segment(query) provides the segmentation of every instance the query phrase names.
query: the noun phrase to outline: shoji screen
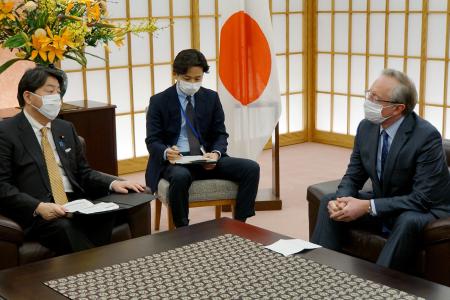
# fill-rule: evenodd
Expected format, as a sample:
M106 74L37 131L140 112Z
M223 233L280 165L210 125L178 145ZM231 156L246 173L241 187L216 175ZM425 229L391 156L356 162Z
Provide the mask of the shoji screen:
M86 51L106 59L104 60L88 56L88 66L82 70L78 65L66 60L62 62L62 68L67 71L70 83L65 101L85 99L117 105L116 115L117 149L119 164L119 172L126 172L129 168L129 164L144 164L140 169L145 168L145 160L136 160L135 158L148 156L144 140L146 135L145 120L145 109L148 104L150 96L163 90L172 84L171 62L178 51L187 48L191 48L191 0L126 0L108 2L109 15L112 20L138 22L150 16L157 18L157 27L162 28L152 35L144 34L138 36L129 34L122 48L118 48L113 44L109 45L111 52L106 51L103 47L91 48Z
M420 101L415 110L431 122L446 136L448 89L448 47L449 41L448 0L317 0L317 52L316 71L317 69L315 131L318 136L328 133L327 137L334 137L334 143L340 144L347 136L354 135L358 124L364 115L363 110L364 92L378 76L383 69L388 67L404 71L412 78L418 88Z
M279 123L282 136L281 141L285 143L299 142L298 133L304 130L304 119L305 103L303 97L303 36L302 32L303 24L303 0L270 0L269 2L271 9L272 21L274 33L274 40L277 58L277 62L279 71L280 90L283 110L281 118ZM211 66L210 74L206 75L204 81L205 86L213 89L217 89L217 59L219 48L219 21L220 17L219 2L227 0L199 0L200 20L200 49L206 56Z

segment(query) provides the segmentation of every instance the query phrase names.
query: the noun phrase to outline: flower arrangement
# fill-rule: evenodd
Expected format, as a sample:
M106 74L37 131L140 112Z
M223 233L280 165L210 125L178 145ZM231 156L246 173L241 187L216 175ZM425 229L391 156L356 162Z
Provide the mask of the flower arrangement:
M128 22L120 24L115 24L107 20L107 6L105 0L36 0L32 1L10 0L0 0L0 47L16 51L16 57L4 63L0 68L0 74L15 62L22 60L28 60L43 65L50 65L66 58L74 60L83 66L87 64L85 48L89 46L95 47L100 43L107 47L108 42L114 42L118 47L122 46L127 33L153 32L157 29L154 18L133 26Z

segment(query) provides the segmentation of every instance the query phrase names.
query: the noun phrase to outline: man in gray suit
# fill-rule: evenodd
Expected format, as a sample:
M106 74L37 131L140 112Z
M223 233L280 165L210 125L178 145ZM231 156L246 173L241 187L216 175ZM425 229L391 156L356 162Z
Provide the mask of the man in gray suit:
M412 81L404 74L398 71L386 69L367 92L364 106L365 118L359 125L355 139L353 150L347 170L335 194L326 195L321 201L317 223L311 241L327 248L339 251L346 231L349 227L371 225L387 236L387 241L378 258L377 264L407 272L417 252L422 231L429 221L450 216L450 178L439 132L429 123L418 116L413 110L417 102L417 91ZM370 177L373 191L365 194L360 191L364 184Z

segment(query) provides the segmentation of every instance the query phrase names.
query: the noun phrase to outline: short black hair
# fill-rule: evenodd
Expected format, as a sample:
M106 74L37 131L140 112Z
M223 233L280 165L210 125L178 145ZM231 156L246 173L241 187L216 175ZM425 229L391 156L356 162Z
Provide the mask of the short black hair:
M61 98L65 94L67 87L67 76L65 72L52 66L41 66L39 65L34 68L29 69L25 72L20 81L18 87L18 92L17 96L20 107L22 107L25 105L25 101L23 97L23 94L25 91L34 92L41 87L44 86L47 80L50 76L58 80L60 86Z
M209 69L209 66L205 57L201 52L195 49L186 49L179 52L175 58L173 64L173 73L178 75L182 75L186 74L191 67L201 67L204 73L208 73Z

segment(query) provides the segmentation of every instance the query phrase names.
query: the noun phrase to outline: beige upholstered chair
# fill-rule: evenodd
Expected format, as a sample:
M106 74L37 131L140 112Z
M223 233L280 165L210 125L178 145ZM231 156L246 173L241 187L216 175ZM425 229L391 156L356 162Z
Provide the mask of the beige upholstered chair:
M227 205L231 206L233 217L236 203L236 198L238 187L236 183L228 180L214 179L210 179L206 180L197 180L193 181L189 190L189 208L196 207L215 206L215 215L216 219L221 217L222 206ZM174 226L171 209L170 210L168 194L169 188L169 183L166 179L161 179L158 184L158 190L155 201L155 230L159 230L161 211L162 204L166 205L167 209L168 224L169 230L173 230Z

